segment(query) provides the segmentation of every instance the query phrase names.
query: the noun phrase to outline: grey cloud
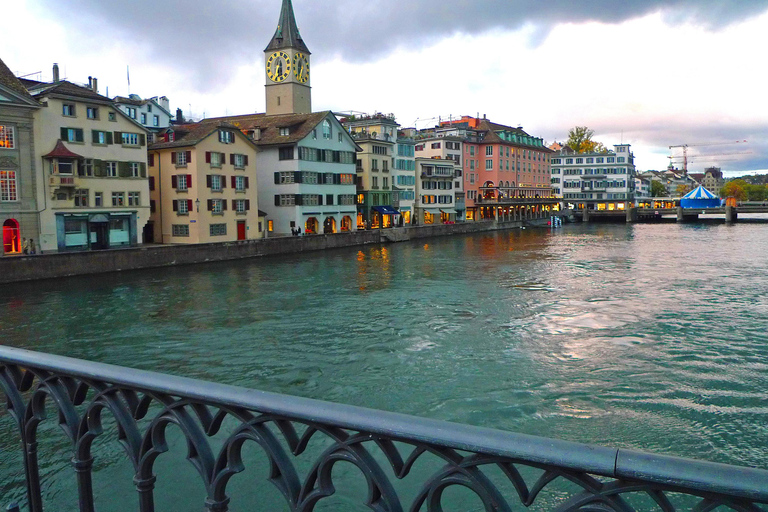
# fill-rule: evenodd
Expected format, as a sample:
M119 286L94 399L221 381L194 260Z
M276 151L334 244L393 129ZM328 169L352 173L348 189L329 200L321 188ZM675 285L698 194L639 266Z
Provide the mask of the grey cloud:
M360 62L386 54L400 46L417 48L441 37L458 33L477 34L496 29L516 29L529 25L535 27L529 44L536 45L546 39L549 29L558 23L596 21L614 23L660 11L670 20L692 22L716 29L765 11L768 7L766 0L631 0L619 2L614 0L555 0L546 2L526 0L412 0L406 3L377 0L347 0L325 1L293 0L298 23L307 44L319 58L340 55L346 59ZM260 61L261 53L275 29L280 8L280 0L167 0L160 2L137 0L127 3L114 0L36 0L43 10L60 19L70 19L74 11L80 19L89 18L71 37L87 38L97 44L107 34L133 46L143 46L151 58L184 74L202 92L212 91L226 79L226 71L234 65Z

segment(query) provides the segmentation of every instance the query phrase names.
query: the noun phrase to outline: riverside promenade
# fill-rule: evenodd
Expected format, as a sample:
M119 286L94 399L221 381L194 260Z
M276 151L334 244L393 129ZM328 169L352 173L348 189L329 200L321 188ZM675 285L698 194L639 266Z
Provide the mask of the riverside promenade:
M0 259L0 284L94 274L242 259L316 251L374 244L401 242L411 240L453 235L516 229L526 226L545 226L549 217L529 220L468 222L453 224L426 225L323 235L313 235L297 237L284 237L221 243L186 245L144 245L139 247L114 250L48 254Z

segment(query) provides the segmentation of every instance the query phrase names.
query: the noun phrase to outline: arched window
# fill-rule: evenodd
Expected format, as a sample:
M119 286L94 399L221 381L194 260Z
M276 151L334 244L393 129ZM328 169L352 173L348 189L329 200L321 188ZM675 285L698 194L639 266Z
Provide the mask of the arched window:
M3 224L2 232L3 242L3 252L6 254L17 254L21 253L21 241L18 221L14 219L8 219Z
M330 140L332 135L331 125L329 121L327 119L323 121L322 129L323 131L323 137Z

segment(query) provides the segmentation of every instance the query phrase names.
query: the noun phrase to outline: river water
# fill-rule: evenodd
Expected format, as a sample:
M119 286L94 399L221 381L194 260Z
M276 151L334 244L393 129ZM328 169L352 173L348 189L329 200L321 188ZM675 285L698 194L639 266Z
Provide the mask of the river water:
M765 468L768 464L768 337L765 318L768 314L768 224L672 224L628 225L570 225L558 230L517 230L291 256L3 286L0 292L0 339L7 345L278 392L532 434ZM0 449L0 482L9 474ZM20 493L6 478L5 497ZM53 486L47 499L54 501L63 488Z

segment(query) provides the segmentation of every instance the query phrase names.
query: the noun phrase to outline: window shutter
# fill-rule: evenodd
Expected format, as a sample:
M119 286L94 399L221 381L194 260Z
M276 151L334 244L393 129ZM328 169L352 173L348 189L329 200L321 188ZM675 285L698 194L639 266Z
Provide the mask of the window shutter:
M154 176L150 176L148 180L149 180L149 189L150 191L154 191L155 189L155 180Z
M186 161L188 165L191 163L192 159L192 152L190 151L186 151Z
M148 163L150 167L154 167L155 163L155 155L156 154L152 153L148 155Z
M248 155L244 155L244 165L247 166L248 164Z
M171 178L171 185L173 189L177 189L178 187L178 178L176 175L172 175Z
M61 127L63 128L60 128L60 137L62 141L67 141L68 139L68 130L69 129Z
M247 190L249 187L249 177L244 177L245 187Z
M171 163L174 165L178 164L177 163L177 154L176 152L172 152L171 155Z
M225 188L227 188L227 183L226 176L222 176L224 175L220 176L220 180L222 189Z
M227 202L226 200L222 200L222 208L225 212L227 209Z
M235 156L234 154L230 154L230 165L234 165L235 161Z
M232 202L232 210L235 211L237 210L237 205L236 207L237 201L238 200L233 199ZM226 203L226 199L224 202Z
M210 151L206 151L206 163L210 164L211 162L211 153Z
M318 197L318 205L322 206L323 204L323 197L324 196L320 195Z
M75 132L75 138L77 142L84 142L84 134L83 129L76 129Z
M296 194L295 197L295 205L300 206L304 205L303 204L303 199L302 194Z
M173 205L173 211L176 212L178 211L178 201L176 200L174 200L172 201Z
M302 183L302 172L300 171L295 171L294 174L294 179L295 183Z
M245 209L246 211L250 211L250 200L246 199L245 202Z
M146 178L147 176L147 164L143 162L139 162L139 174L141 178Z
M118 176L121 177L129 177L131 176L130 165L128 162L118 162Z
M333 183L336 184L341 184L341 175L339 174L334 174L333 179Z
M192 212L193 210L193 201L190 199L187 200L188 212Z
M122 132L116 131L115 130L114 135L115 144L122 144Z
M112 145L114 142L113 133L111 132L106 132L106 140L107 144Z
M275 201L275 206L280 206L280 197L279 195L275 195L274 197Z
M101 160L94 160L94 176L97 177L103 177L104 175L104 170L103 161Z
M219 161L221 165L224 165L226 162L226 154L221 152Z
M236 178L237 177L233 176L231 178L231 188L235 189L236 187Z
M213 209L213 201L212 199L208 199L207 202L207 209L208 211L212 211Z
M334 196L331 194L327 194L326 197L326 205L333 205Z
M274 172L274 180L275 184L280 184L280 173L278 172Z
M207 188L211 188L212 186L212 176L210 175L206 175L206 186Z
M139 145L141 146L145 146L146 144L146 135L144 134L139 134Z
M192 175L187 175L187 185L188 189L191 189L192 187Z
M92 143L94 144L98 144L99 140L98 133L99 135L99 131L96 130L92 130Z

